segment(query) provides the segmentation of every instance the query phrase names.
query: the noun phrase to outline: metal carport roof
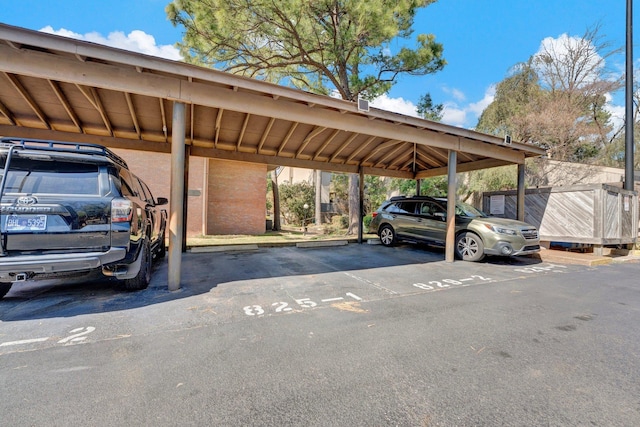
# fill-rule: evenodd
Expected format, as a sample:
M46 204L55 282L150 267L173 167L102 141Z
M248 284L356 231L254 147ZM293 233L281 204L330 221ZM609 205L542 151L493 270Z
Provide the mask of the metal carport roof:
M371 108L368 112L359 111L355 103L246 78L210 69L21 28L0 24L0 135L96 143L110 147L171 153L176 133L190 149L188 155L342 172L389 176L414 179L446 174L451 152L455 152L456 171L461 172L509 164L524 164L525 158L545 154L542 149L515 141L507 145L501 138L422 119ZM175 104L184 104L184 123L174 127Z

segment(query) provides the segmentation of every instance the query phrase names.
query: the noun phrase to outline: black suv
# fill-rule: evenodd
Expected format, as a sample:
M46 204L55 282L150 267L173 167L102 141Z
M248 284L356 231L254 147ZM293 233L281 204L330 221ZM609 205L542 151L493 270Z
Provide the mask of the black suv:
M150 280L152 259L165 256L165 233L167 211L159 207L168 203L166 198L154 198L146 184L130 172L125 161L113 152L99 145L11 138L0 138L0 169L2 176L0 187L0 298L7 294L12 285L29 280L35 280L81 276L99 271L105 276L114 277L128 290L146 289Z

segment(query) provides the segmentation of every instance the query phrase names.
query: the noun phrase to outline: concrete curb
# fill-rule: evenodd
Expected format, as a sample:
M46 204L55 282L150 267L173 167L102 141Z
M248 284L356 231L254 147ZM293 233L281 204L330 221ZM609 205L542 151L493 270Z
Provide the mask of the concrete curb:
M258 250L259 248L257 244L239 244L235 245L211 246L202 246L192 247L188 250L192 253L209 253L216 252L235 251Z
M325 247L343 246L348 244L348 240L329 240L325 241L318 241L300 242L296 243L296 247L301 248Z

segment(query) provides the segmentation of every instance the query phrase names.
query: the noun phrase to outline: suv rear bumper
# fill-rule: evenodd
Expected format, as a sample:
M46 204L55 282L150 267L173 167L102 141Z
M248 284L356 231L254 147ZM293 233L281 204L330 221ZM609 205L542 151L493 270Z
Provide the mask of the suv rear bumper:
M40 274L51 274L67 272L89 270L98 268L104 265L124 259L126 255L126 248L112 248L106 252L68 253L62 254L9 256L0 258L0 282L13 282L19 280L23 277L30 277Z

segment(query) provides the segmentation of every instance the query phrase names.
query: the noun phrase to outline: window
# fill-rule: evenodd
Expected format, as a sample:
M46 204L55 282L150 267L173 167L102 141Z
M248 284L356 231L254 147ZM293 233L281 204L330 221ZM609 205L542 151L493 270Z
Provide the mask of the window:
M58 160L54 161L36 161L26 158L14 158L11 163L11 168L8 174L5 189L5 193L50 194L63 194L94 195L99 194L99 168L98 164L67 162Z
M396 202L389 206L388 211L394 213L398 213L411 214L415 213L415 202L409 202L406 201L402 202Z

